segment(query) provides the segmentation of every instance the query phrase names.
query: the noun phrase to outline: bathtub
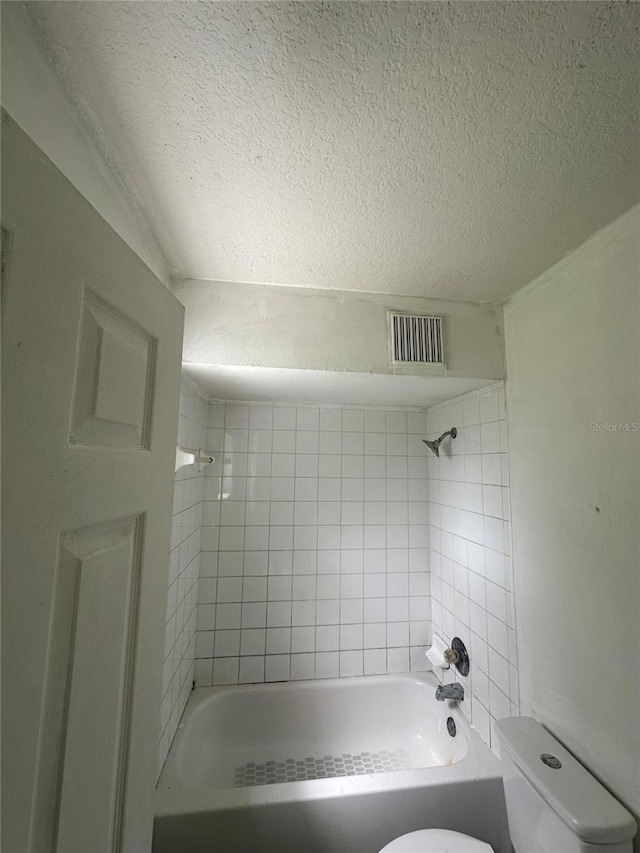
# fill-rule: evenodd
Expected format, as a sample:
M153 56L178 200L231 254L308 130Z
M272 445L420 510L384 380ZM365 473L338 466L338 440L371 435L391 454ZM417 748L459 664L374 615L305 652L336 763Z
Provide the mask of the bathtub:
M440 703L433 698L437 683L430 674L395 675L196 689L191 696L156 789L153 853L376 853L394 837L423 827L452 828L488 842L497 853L509 853L509 845L500 764L451 702ZM449 735L445 721L451 715L458 729L455 738Z

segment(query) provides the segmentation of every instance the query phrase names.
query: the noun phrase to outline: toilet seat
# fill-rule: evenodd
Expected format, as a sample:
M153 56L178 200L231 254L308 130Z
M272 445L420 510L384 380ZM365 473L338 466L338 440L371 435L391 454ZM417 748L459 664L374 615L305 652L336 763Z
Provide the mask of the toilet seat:
M467 835L449 830L437 829L426 829L409 833L396 838L383 848L379 853L493 853L492 847L486 843Z

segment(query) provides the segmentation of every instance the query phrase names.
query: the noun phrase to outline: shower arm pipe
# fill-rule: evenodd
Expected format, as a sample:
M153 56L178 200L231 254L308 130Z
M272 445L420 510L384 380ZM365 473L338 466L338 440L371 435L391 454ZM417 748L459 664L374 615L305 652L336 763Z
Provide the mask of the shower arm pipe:
M457 435L457 427L452 427L451 429L443 433L439 438L432 441L423 439L423 443L439 458L439 448L441 443L447 436L451 436L452 439L455 439Z

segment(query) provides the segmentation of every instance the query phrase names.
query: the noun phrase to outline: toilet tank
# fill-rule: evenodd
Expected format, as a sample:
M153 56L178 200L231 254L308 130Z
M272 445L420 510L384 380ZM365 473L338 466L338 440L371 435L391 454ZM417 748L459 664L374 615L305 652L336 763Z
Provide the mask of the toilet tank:
M513 717L497 721L495 729L499 740L509 829L515 853L628 853L632 852L632 842L637 830L634 818L541 724L529 717Z

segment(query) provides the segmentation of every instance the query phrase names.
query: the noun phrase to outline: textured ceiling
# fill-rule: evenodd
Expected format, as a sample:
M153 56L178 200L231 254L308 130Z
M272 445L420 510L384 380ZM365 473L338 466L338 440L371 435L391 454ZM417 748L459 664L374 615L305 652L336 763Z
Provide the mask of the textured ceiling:
M501 301L638 200L640 3L588 2L423 3L347 2L234 3L106 2L34 2L28 4L57 70L107 158L133 192L166 257L179 276L466 299Z

